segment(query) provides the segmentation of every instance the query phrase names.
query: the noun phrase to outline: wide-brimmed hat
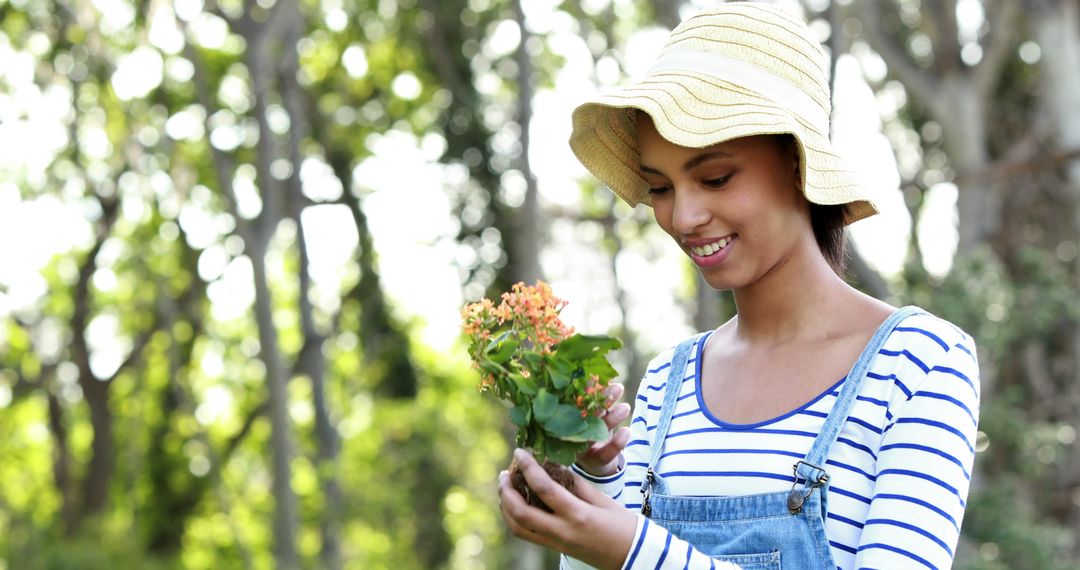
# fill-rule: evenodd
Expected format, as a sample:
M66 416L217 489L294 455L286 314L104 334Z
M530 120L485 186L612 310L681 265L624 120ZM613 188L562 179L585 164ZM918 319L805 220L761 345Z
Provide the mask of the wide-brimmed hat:
M651 203L649 187L640 174L635 123L637 109L649 114L660 136L683 147L700 148L742 137L767 134L791 134L799 146L803 191L809 202L820 204L847 204L845 224L878 213L867 190L834 149L829 139L831 104L828 79L828 58L802 19L774 5L752 2L722 4L685 20L673 30L657 60L640 81L594 98L574 109L570 147L585 167L631 206Z

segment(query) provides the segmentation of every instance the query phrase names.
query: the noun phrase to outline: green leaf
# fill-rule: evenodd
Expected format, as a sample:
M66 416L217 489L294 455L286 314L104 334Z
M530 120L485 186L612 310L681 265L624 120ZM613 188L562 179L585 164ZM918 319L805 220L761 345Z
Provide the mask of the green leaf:
M545 364L544 361L546 356L533 352L524 352L523 358L530 369L535 370L543 368Z
M551 394L544 389L540 389L533 401L532 411L537 421L542 423L548 420L555 412L559 404L557 397Z
M562 437L565 440L575 442L587 442L602 441L608 437L609 429L602 419L594 416L589 416L585 421L586 427L579 433L569 436Z
M575 442L552 438L547 440L544 451L547 458L556 463L563 465L571 465L576 459L577 454L585 449L585 445Z
M584 376L587 378L595 374L602 380L609 380L616 377L618 374L617 370L609 363L605 356L597 355L583 362Z
M500 364L506 363L513 355L520 344L518 340L509 336L510 330L493 339L488 345L485 350L488 359Z
M511 380L517 388L519 392L531 397L535 397L538 393L539 387L536 381L530 377L525 377L518 374L511 375Z
M573 379L579 368L566 359L557 357L552 360L549 369L553 387L557 389L561 389L568 385Z
M558 356L572 361L581 360L596 354L604 355L611 350L621 348L621 342L617 339L608 336L575 334L560 343L556 352Z
M525 427L530 421L532 413L531 407L526 403L514 407L510 409L509 418L511 422L520 427Z
M581 417L581 410L574 406L565 404L560 404L552 415L546 421L542 421L541 424L548 433L553 436L559 438L565 438L569 436L573 436L583 431L586 426L586 419Z

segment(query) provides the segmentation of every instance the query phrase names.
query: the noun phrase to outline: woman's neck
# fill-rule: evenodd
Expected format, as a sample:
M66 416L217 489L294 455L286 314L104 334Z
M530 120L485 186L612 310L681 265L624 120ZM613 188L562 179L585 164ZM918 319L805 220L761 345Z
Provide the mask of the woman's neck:
M812 251L798 250L773 268L754 284L734 291L737 313L735 333L738 338L751 343L780 344L803 337L807 331L820 330L822 323L837 315L840 306L859 294L841 279L818 252L815 244L810 244Z

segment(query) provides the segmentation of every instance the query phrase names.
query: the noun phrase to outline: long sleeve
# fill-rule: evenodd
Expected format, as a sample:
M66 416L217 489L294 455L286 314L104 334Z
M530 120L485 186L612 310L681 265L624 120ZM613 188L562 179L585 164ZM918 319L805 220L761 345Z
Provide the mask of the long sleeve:
M623 565L623 570L640 569L671 570L739 570L739 566L732 563L715 560L697 550L690 544L676 537L658 524L639 514L637 529L633 545L627 558Z
M855 568L888 568L911 567L947 568L951 566L960 529L970 482L978 420L979 374L973 343L966 339L955 343L938 363L930 366L922 382L910 388L912 393L903 404L894 409L892 422L885 427L877 460L877 470L873 498L864 525L856 555Z

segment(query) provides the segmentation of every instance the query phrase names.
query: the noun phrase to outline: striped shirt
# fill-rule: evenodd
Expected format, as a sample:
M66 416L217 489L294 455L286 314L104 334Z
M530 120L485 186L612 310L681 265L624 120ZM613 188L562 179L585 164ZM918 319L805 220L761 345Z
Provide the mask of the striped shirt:
M851 412L825 463L831 478L825 529L838 569L873 568L950 568L960 530L975 452L979 398L978 368L973 339L950 323L926 313L906 317L890 335L869 368ZM733 496L790 490L793 483L792 465L806 455L835 402L842 380L801 407L773 419L751 424L732 424L718 420L706 409L701 396L699 357L710 332L698 334L686 370L670 429L656 470L674 495ZM631 437L624 452L625 467L607 479L583 475L629 509L640 511L642 487L674 347L652 360L640 386L631 423ZM713 560L639 514L636 535L623 568L676 569L713 568Z

